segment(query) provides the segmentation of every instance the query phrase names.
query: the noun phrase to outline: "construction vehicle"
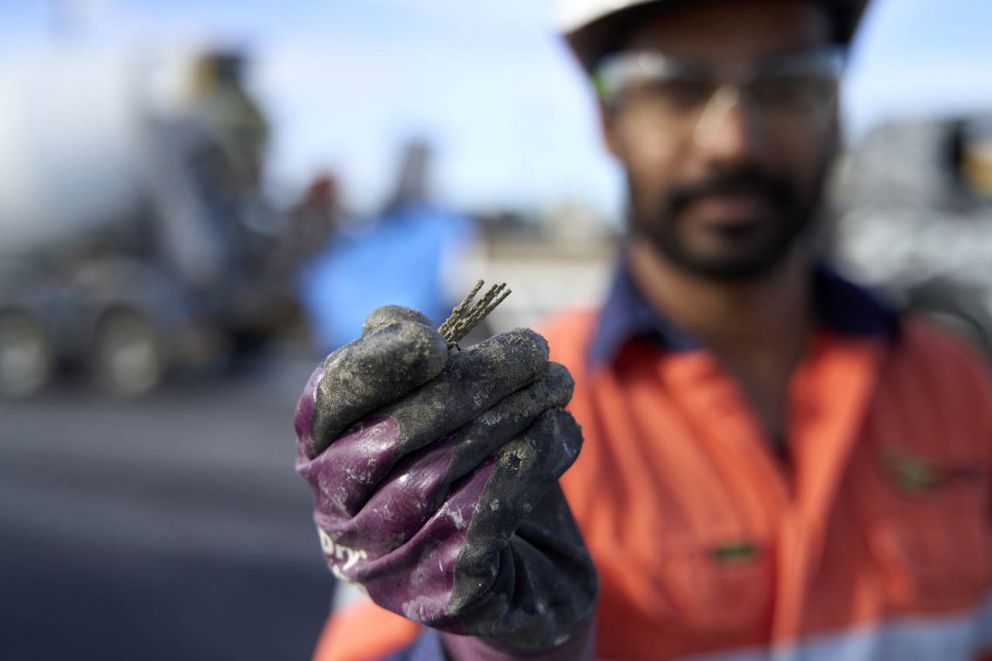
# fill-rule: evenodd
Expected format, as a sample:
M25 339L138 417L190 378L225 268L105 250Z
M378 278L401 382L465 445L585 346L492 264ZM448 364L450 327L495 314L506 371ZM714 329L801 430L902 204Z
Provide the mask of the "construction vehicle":
M875 287L901 307L924 313L958 329L992 357L992 156L992 116L977 116L893 122L877 127L849 152L842 166L838 198L844 206L833 238L833 250L843 269L857 279Z
M273 279L268 263L279 222L262 194L261 181L269 130L264 116L244 85L245 58L237 52L170 53L166 58L108 52L82 52L62 46L28 58L0 72L0 292L0 396L28 396L65 371L83 371L109 390L131 396L149 391L171 374L216 369L277 333L290 303L289 289Z

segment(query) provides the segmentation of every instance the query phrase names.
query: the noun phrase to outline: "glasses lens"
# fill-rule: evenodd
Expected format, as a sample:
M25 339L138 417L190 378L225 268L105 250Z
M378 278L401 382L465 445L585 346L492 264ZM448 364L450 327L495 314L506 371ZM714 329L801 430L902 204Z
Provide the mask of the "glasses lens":
M835 99L837 88L837 81L833 78L817 75L790 74L762 77L754 80L746 87L747 93L759 111L779 115L796 115L800 116L812 114L828 109Z
M651 113L659 120L686 120L699 115L711 100L716 90L725 85L732 85L741 91L752 109L765 117L801 120L818 116L832 107L836 99L839 73L843 62L840 53L831 51L780 56L759 63L748 72L720 76L703 63L672 58L658 53L623 53L607 60L596 75L597 88L609 108L629 110L638 114Z
M710 81L685 77L675 77L667 79L661 79L646 81L628 86L622 97L627 104L675 116L697 111L705 105L714 92L715 86Z

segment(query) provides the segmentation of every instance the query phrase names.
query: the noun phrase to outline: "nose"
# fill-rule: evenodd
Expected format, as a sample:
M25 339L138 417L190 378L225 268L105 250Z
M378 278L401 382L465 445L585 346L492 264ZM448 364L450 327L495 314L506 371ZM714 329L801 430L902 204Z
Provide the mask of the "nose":
M738 87L734 85L724 85L716 90L701 114L693 133L693 140L697 148L702 149L707 160L718 163L728 163L753 160L759 157L761 148L759 130L753 110L749 108Z

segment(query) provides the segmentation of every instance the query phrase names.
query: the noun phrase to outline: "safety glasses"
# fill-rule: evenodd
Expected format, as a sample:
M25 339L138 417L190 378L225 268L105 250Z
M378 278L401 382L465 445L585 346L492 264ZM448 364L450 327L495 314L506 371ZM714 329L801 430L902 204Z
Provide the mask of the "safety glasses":
M845 60L842 50L831 49L770 57L738 67L721 70L701 62L668 56L657 52L623 52L605 59L594 74L594 83L606 107L615 113L629 108L670 125L689 123L704 128L728 108L738 103L744 104L759 117L778 122L810 121L823 117L833 108L837 97L838 82Z

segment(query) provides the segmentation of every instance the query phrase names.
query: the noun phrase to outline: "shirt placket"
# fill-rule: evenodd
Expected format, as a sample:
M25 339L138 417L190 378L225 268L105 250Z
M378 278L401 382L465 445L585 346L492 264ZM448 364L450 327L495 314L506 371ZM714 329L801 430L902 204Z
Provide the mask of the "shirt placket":
M788 444L793 462L788 468L781 463L738 384L711 354L698 352L691 367L684 364L666 376L688 414L697 421L701 442L706 442L723 478L723 487L731 490L755 523L765 530L774 531L777 577L772 639L777 642L794 640L801 634L808 587L823 548L826 523L875 385L881 351L877 340L842 338L824 331L819 334L790 381L789 396Z
M795 474L795 496L789 508L780 543L780 578L774 632L776 640L794 640L803 633L803 615L811 598L810 587L821 560L830 516L837 501L838 489L845 475L876 387L884 346L880 339L842 336L821 330L806 358L794 373L789 390L790 405L789 436Z

